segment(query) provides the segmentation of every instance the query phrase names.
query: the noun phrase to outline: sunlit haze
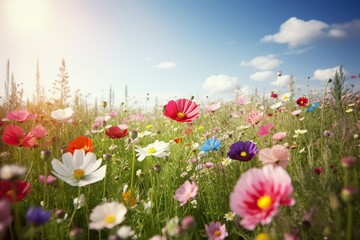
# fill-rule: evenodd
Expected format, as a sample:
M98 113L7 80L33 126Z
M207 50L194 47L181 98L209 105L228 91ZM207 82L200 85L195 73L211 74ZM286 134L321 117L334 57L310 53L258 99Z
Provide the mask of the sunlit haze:
M267 93L273 90L287 91L288 80L293 76L297 93L307 92L309 86L313 89L321 89L327 79L332 77L340 65L344 66L347 82L358 87L360 70L360 1L327 1L251 0L222 0L174 0L170 1L158 0L106 0L102 1L88 0L0 0L0 61L2 72L1 87L5 78L6 61L10 59L10 68L16 82L23 83L25 95L24 99L33 97L37 61L40 68L40 82L44 86L47 98L51 98L52 83L57 79L62 59L65 59L72 94L79 89L83 95L90 94L91 98L107 100L110 86L114 89L116 106L124 100L125 85L132 101L145 102L147 92L152 103L156 96L159 101L192 96L199 101L207 96L209 100L231 99L236 86L242 87L242 95L253 94L256 87L259 93ZM280 69L283 74L279 80L276 74Z

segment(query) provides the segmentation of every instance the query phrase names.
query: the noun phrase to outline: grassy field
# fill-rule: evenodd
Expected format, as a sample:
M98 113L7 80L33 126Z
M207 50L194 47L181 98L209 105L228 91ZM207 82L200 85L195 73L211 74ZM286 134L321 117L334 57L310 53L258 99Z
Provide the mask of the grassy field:
M360 235L359 172L360 122L359 117L360 93L344 95L340 106L327 94L308 96L301 102L297 98L280 94L276 97L269 94L263 97L238 98L231 101L206 102L200 105L196 100L184 99L181 107L178 100L146 112L136 109L111 109L104 103L98 112L73 106L65 111L54 105L39 106L29 103L27 107L28 112L35 115L19 116L19 109L3 110L0 130L2 134L1 153L1 167L0 210L5 213L0 219L0 233L4 239L68 239L69 235L74 239L325 239L355 239ZM276 145L286 158L278 159L268 152ZM38 179L42 175L45 179L50 175L57 179L46 184ZM251 142L258 150L250 150L243 142ZM264 165L265 155L275 161ZM195 109L190 113L186 112L188 102ZM229 157L231 150L240 160ZM229 149L233 144L244 149ZM91 171L85 166L91 160ZM244 218L255 223L246 224Z

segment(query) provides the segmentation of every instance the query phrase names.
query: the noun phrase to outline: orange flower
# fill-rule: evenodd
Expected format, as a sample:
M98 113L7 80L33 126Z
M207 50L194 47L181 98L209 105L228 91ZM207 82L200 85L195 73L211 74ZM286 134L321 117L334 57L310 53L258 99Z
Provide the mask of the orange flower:
M85 154L89 152L94 152L94 148L91 139L84 136L80 136L75 139L69 142L68 146L67 151L72 153L73 155L74 153L74 151L78 149L81 150L81 149L85 151Z
M136 198L132 196L132 194L131 190L127 191L126 191L121 194L122 199L124 203L130 207L135 206L137 202Z
M181 143L182 142L182 138L180 137L178 137L173 140L177 143Z

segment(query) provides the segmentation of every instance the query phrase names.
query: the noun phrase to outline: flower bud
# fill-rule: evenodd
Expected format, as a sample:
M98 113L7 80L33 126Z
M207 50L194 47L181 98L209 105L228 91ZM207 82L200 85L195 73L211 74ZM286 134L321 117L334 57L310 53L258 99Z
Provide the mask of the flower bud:
M343 187L343 189L341 191L341 199L346 203L351 203L354 199L357 194L358 194L358 190L354 187L350 186L345 186L347 187Z
M133 129L130 133L130 138L133 140L137 138L138 136L138 132L134 130Z
M105 109L107 107L107 103L108 102L104 101L102 103L103 108Z
M108 153L104 153L103 155L103 159L106 161L110 161L112 159L112 155Z
M341 159L341 165L345 168L350 169L354 167L356 163L356 159L354 157L350 156L347 156Z
M186 216L181 220L181 224L182 228L187 229L191 229L195 227L196 226L196 222L194 217L190 215L187 216Z
M40 156L41 160L45 161L49 161L52 160L52 152L49 150L44 150L40 152Z
M83 229L78 227L76 227L72 229L69 234L69 239L72 240L80 240L84 239L84 236Z

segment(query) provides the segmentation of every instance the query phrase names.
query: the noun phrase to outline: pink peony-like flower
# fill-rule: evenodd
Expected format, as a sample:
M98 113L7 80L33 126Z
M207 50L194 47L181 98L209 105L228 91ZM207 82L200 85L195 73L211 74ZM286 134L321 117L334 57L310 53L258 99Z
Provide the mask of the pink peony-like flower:
M24 122L29 120L36 119L37 118L37 114L32 114L30 113L26 110L21 110L19 111L14 111L7 113L6 117L1 120L4 121L11 121Z
M263 118L263 112L255 111L250 112L248 115L247 114L245 121L246 119L246 122L250 124L255 125Z
M221 222L210 222L209 225L206 225L205 223L205 228L208 239L213 240L221 240L225 239L228 235L227 229L225 224L221 225Z
M181 203L180 206L182 206L186 204L191 198L195 198L195 197L197 194L198 188L196 184L194 183L190 183L187 179L176 191L174 196L173 196L175 200L179 201Z
M206 105L205 108L206 111L209 112L214 112L221 107L221 103L219 101L218 103L210 105Z
M276 133L272 136L273 141L274 140L275 141L279 141L283 140L286 136L286 132L278 132Z
M274 125L269 123L270 124L264 124L260 129L258 133L259 136L264 137L262 136L267 136L269 133L274 127Z
M254 168L250 169L241 175L235 186L233 191L230 195L230 209L243 219L239 223L248 230L253 230L259 223L264 224L269 224L278 212L280 206L291 206L295 204L295 200L291 196L293 189L290 176L283 167L275 167L271 165L266 165L262 169Z
M271 148L265 148L259 151L259 160L264 164L262 165L271 164L276 165L285 168L288 164L290 160L290 157L289 150L285 147L281 145L275 145Z
M235 103L239 105L245 105L249 103L247 102L249 102L247 97L243 97L242 96L238 97L236 100L235 98Z
M179 99L177 100L172 100L167 103L164 108L164 115L169 118L179 122L191 122L196 119L199 115L199 106L194 102L188 99Z

